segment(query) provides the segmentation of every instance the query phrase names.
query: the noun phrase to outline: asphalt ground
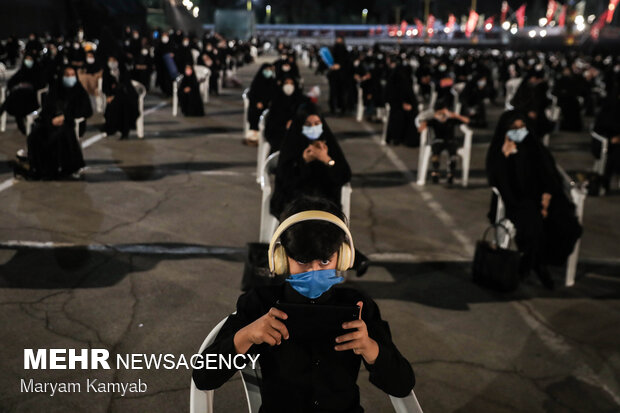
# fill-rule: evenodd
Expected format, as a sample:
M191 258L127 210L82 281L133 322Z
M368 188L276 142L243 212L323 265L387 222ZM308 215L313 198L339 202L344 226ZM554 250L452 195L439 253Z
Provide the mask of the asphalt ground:
M8 162L26 142L11 119L0 139L0 392L0 412L165 412L188 411L191 370L24 370L24 348L107 348L112 354L153 353L194 354L214 324L234 310L243 270L246 244L258 240L261 192L256 182L256 149L242 145L242 89L226 88L206 105L206 118L173 117L169 100L154 92L146 97L145 140L98 136L102 115L91 117L83 143L87 169L82 181L36 182L14 181ZM348 283L369 293L379 304L383 318L389 322L394 341L413 367L417 378L416 393L425 412L616 412L620 410L620 247L620 212L618 191L606 197L587 197L576 286L562 287L564 268L551 268L558 288L548 292L532 277L513 294L495 293L472 284L470 268L475 244L488 224L486 217L491 193L484 174L484 157L501 107L489 106L490 128L475 131L470 186L415 185L418 148L380 146L381 124L357 122L351 117L327 117L353 170L351 212L351 228L357 247L373 258L372 265L364 278L349 277ZM85 382L88 377L105 382L146 382L149 390L144 393L38 393L21 392L21 378L42 382ZM558 163L573 176L592 167L588 133L553 135L550 146ZM237 375L214 394L216 411L246 412L242 384ZM370 412L392 412L388 397L369 383L363 368L359 380L364 408ZM328 90L325 78L302 67L306 87L320 85L324 109ZM246 88L258 66L241 67L237 75Z

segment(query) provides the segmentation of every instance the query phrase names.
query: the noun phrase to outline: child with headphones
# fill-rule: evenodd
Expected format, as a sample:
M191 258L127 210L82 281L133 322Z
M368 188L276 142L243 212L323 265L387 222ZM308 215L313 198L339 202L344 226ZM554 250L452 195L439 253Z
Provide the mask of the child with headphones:
M397 397L406 397L411 391L416 380L409 363L400 353L392 341L388 324L382 320L377 304L369 297L355 289L336 286L345 280L337 273L351 267L355 252L352 238L340 209L333 203L323 199L303 197L292 202L284 212L281 224L273 236L269 250L269 266L274 274L288 276L282 284L255 288L242 295L237 302L237 311L229 316L213 343L203 354L258 354L262 377L261 390L262 404L260 412L304 412L308 411L361 412L359 389L356 383L362 361L370 374L369 380L384 392ZM312 317L314 309L331 309L358 306L359 318L344 322L336 335L329 338L321 333L320 323L328 324L329 314L311 321L316 328L301 334L300 327L287 322L289 315L283 311L283 303L307 309L308 315ZM236 373L234 369L215 370L195 369L192 375L197 388L206 390L218 388Z

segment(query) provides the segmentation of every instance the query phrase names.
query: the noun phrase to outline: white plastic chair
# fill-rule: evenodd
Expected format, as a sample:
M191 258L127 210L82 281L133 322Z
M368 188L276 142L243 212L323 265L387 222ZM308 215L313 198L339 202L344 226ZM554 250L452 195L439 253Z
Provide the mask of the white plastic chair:
M389 103L386 103L385 106L384 115L382 119L383 121L383 129L381 139L381 145L385 146L387 143L387 135L388 125L390 113L390 107Z
M95 99L96 103L96 111L99 113L103 113L105 109L106 101L106 97L104 93L103 92L103 78L99 77L97 81L97 95Z
M6 130L7 117L7 113L5 110L0 117L0 132L5 132ZM0 84L0 104L1 106L4 102L6 98L6 87L3 83L1 86Z
M430 128L428 127L423 131L421 132L417 177L417 184L421 186L425 185L429 165L432 154L431 141L429 134ZM464 124L461 124L459 128L464 136L464 142L462 147L457 150L457 154L462 160L462 186L467 188L469 175L471 158L471 151L473 136L473 130ZM416 119L416 126L419 126L422 113Z
M259 124L259 137L257 155L257 174L256 181L260 184L263 178L264 166L268 156L271 149L270 145L267 141L265 135L265 126L267 117L269 113L269 109L265 109L262 113L260 117Z
M132 84L138 95L139 112L139 116L136 121L136 130L138 138L143 139L144 137L144 101L146 94L146 87L136 80L131 80Z
M600 175L604 175L607 162L608 154L608 147L609 143L608 139L601 135L591 130L591 137L601 142L601 150L599 158L594 160L593 171Z
M517 91L522 81L522 78L512 78L514 79L509 79L506 83L505 107L505 110L513 110L514 108L510 103Z
M262 192L261 211L259 237L259 242L264 243L269 243L273 234L278 226L278 220L270 212L270 201L272 196L272 192L271 176L275 174L279 157L279 151L276 151L267 158L264 164L264 170L262 174L260 183ZM350 183L346 183L341 190L341 203L343 212L348 220L350 220L350 207L352 188Z
M178 98L178 91L180 83L182 79L182 75L180 75L175 79L173 81L173 85L172 83L173 88L172 95L172 116L176 117L178 114L178 107L179 103Z
M258 413L262 402L259 384L260 382L260 369L253 370L248 365L244 370L240 370L239 372L244 388L249 413ZM191 378L190 391L190 413L214 413L213 403L214 397L214 390L203 391L198 389ZM421 407L413 390L410 394L404 398L398 398L393 396L389 396L395 412L398 413L423 413ZM215 326L208 335L202 344L199 350L200 355L209 346L213 343L228 317L226 317Z
M202 97L203 103L208 103L209 99L209 87L211 72L207 67L198 65L194 67L194 71L196 75L197 79L199 83L200 92Z
M248 137L247 136L249 129L248 115L249 107L249 88L246 88L242 94L244 112L243 113L243 125L244 137Z
M81 117L79 118L74 119L74 127L76 138L78 141L79 144L80 134L80 125L85 121L85 117Z
M363 95L363 91L359 83L356 84L357 92L357 96L356 117L356 121L360 123L363 119L364 109Z
M454 99L454 111L456 114L460 114L462 108L462 104L460 100L460 96L464 89L466 85L466 83L464 82L460 82L455 84L451 90L451 94L453 95Z

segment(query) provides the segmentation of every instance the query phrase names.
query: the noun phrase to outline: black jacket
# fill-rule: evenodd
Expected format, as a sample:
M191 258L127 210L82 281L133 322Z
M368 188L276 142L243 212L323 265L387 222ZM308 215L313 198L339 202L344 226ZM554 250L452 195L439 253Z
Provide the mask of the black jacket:
M362 358L351 351L335 352L333 342L301 342L294 339L295 331L289 331L290 339L284 340L280 346L271 347L265 344L252 346L248 354L258 354L262 377L261 393L262 401L261 412L363 412L360 403L359 389L356 383ZM367 325L369 336L379 344L379 356L373 365L364 364L370 373L369 380L383 391L397 397L406 397L411 391L415 382L414 373L409 363L400 353L392 341L388 323L382 320L378 307L374 301L360 292L352 289L334 287L313 301L317 305L355 305L359 300L364 302L362 318ZM202 354L236 354L233 339L237 331L264 315L280 300L284 302L310 303L309 299L301 296L287 284L277 286L263 287L250 291L238 298L236 314L231 314L212 344ZM202 369L193 371L194 382L199 389L214 389L219 387L234 375L237 370L211 370Z

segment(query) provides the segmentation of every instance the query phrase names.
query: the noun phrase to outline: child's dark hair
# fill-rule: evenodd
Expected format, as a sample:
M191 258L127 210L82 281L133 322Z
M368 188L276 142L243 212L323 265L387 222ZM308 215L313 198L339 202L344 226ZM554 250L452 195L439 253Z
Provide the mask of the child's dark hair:
M445 99L440 99L436 101L434 107L434 111L438 111L440 110L447 109L448 107L448 105Z
M345 240L345 232L333 223L317 220L299 222L288 228L280 237L280 241L289 257L299 262L306 263L317 259L326 260L339 250L340 246ZM303 196L292 201L285 209L281 216L281 221L297 213L310 210L318 210L327 212L337 217L346 223L346 218L339 207L329 200L320 198Z

